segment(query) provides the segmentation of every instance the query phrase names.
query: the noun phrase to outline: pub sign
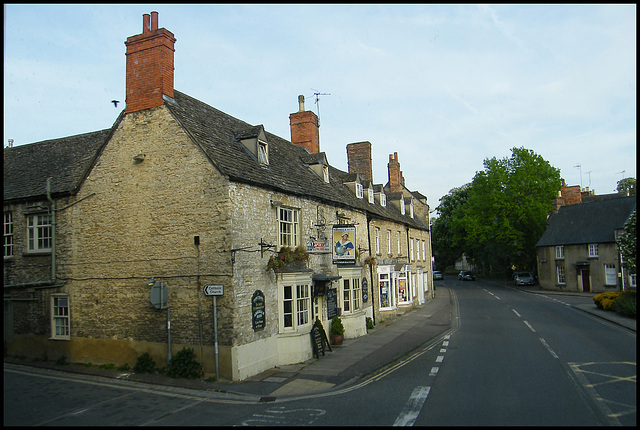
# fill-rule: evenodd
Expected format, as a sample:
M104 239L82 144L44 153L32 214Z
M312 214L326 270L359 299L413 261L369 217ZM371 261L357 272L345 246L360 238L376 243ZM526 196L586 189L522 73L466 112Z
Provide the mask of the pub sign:
M333 264L355 264L356 258L356 250L355 245L356 241L355 232L355 225L333 225L332 230L332 248Z

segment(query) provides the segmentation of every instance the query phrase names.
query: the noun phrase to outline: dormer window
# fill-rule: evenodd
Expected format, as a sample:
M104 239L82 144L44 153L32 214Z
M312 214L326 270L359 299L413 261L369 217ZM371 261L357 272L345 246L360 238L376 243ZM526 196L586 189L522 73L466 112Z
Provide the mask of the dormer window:
M258 159L260 164L265 166L269 164L268 155L268 147L266 142L259 140L257 143L257 147Z
M325 183L329 183L329 171L328 166L324 165L322 167L323 174L323 178Z
M406 213L406 211L404 199L400 199L401 213L403 215L407 214Z
M381 206L386 207L386 195L381 193L380 196L380 202Z
M375 200L374 199L374 190L372 188L368 188L368 195L369 203L374 204Z
M411 202L410 205L410 214L411 218L414 218L414 209L413 202Z
M358 183L356 183L356 194L357 198L363 199L363 188L362 184Z

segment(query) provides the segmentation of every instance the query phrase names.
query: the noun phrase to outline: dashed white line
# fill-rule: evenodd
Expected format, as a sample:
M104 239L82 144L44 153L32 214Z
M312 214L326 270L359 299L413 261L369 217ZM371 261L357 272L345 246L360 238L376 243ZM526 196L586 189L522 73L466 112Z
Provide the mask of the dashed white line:
M438 356L435 361L438 363L439 363L443 362L444 358L444 356Z
M543 338L539 338L539 339L541 342L554 358L558 359L559 358L557 355L551 348Z
M449 346L449 341L444 341L442 345L442 346L447 347L445 346Z
M532 332L536 332L536 331L531 325L528 321L526 321L525 319L524 324L527 325Z
M411 395L404 408L393 424L395 426L412 426L417 418L430 391L430 387L416 387Z
M446 353L447 351L447 349L445 348L443 348L438 352L442 353Z
M521 317L521 315L514 309L511 310L516 314L517 317Z
M429 376L436 376L439 370L439 367L432 367L430 372Z

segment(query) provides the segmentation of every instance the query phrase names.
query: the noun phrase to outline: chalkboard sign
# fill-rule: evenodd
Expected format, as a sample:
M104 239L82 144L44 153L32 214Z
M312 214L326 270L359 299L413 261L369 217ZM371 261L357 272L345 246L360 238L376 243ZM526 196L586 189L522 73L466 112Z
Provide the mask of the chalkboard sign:
M327 308L327 316L330 321L334 317L338 316L337 309L337 289L330 289L326 292Z
M254 330L263 329L265 326L265 303L264 294L260 290L256 290L252 297L252 322Z
M323 331L318 327L314 325L311 331L311 338L314 354L319 360L321 352L324 357L325 354L324 350Z

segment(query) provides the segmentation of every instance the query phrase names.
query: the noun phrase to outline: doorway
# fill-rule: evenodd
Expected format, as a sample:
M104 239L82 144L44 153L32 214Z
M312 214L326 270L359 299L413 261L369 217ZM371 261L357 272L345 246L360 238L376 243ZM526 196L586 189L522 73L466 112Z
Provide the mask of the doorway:
M588 269L582 269L581 271L582 287L582 291L585 292L590 292L590 278L589 274L590 274Z

